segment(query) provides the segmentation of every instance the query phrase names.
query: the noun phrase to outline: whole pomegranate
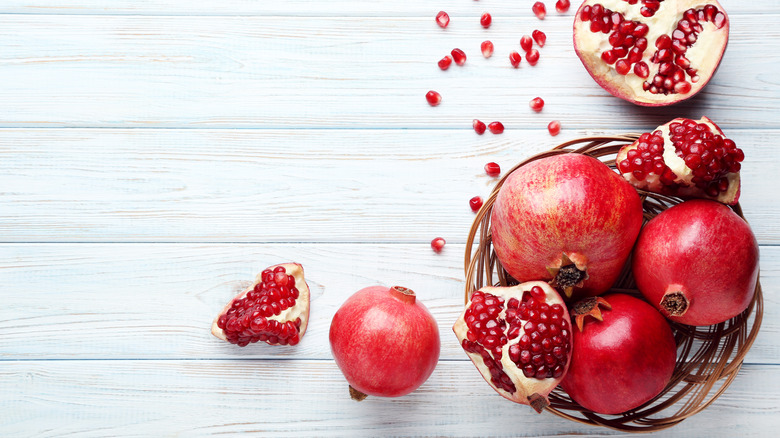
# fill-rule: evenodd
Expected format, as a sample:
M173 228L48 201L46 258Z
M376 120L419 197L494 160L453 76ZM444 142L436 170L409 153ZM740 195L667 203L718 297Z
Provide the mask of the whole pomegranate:
M648 222L639 236L633 258L633 272L638 288L649 302L654 305L670 320L685 324L698 326L716 324L727 320L739 314L747 308L753 298L759 271L759 248L755 237L748 224L730 208L717 202L708 200L689 200L667 209Z
M633 185L639 188L658 193L686 198L704 198L713 199L726 204L737 204L740 193L740 170L744 155L733 140L728 139L716 124L706 116L698 121L679 117L659 127L652 133L644 133L634 143L624 146L619 152L616 159L618 168L626 179Z
M353 399L362 400L368 395L390 397L398 397L412 392L425 382L434 370L440 354L440 341L438 327L434 318L412 290L398 286L391 287L371 286L360 290L348 298L335 314L330 327L329 338L331 349L335 360L350 386L350 392Z
M558 384L568 369L571 352L571 329L568 312L560 295L544 281L533 281L509 287L484 287L472 294L464 311L454 325L453 329L464 350L485 379L500 395L514 402L529 405L539 412L549 404L548 395Z
M520 282L547 279L565 292L566 296L594 296L604 292L615 282L629 255L642 224L643 211L640 199L633 187L599 160L585 155L568 153L535 160L520 167L509 175L500 189L493 207L491 219L492 243L498 258L504 268L512 277Z
M287 263L271 266L258 274L252 286L242 291L227 304L213 322L211 330L214 336L242 347L255 342L262 341L272 345L296 345L305 333L309 316L310 295L308 286L304 279L302 265L294 263Z
M665 388L673 375L676 359L676 345L672 331L664 317L650 305L640 299L624 294L612 294L602 297L592 297L575 304L571 311L578 327L573 330L573 353L569 369L560 386L580 405L594 412L604 414L618 414L638 407L655 397Z
M692 97L706 85L714 74L727 47L729 32L729 20L722 6L715 0L585 0L576 14L574 24L574 48L589 74L609 93L633 103L645 106L658 106L669 105Z

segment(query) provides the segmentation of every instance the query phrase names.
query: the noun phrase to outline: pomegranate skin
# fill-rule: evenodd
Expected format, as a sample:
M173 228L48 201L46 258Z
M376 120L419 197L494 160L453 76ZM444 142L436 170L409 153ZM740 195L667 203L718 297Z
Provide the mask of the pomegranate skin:
M603 293L615 282L627 259L642 225L642 205L636 190L619 175L597 159L579 154L569 153L535 160L515 170L505 181L494 203L491 220L492 244L503 267L516 281L551 280L570 298L592 296ZM568 284L560 280L561 266L574 266L588 277Z
M618 414L640 406L660 393L668 383L673 375L676 359L676 345L672 331L664 317L645 301L625 294L610 294L602 298L610 304L611 309L601 309L602 321L588 317L584 318L582 331L575 327L573 331L573 353L569 369L560 386L580 405L594 412L602 414ZM571 312L576 315L576 308Z
M728 207L716 201L696 199L683 202L666 210L648 222L639 237L635 251L632 267L637 286L648 301L654 305L670 320L684 324L700 326L720 323L740 314L748 307L754 295L759 271L759 248L755 237L748 224Z
M437 364L440 352L440 340L438 327L435 320L423 303L419 302L411 290L401 287L372 286L360 290L347 299L334 315L330 327L329 338L332 353L337 364L352 389L359 391L360 398L355 397L354 392L350 391L355 399L361 399L366 395L393 397L403 396L415 390L428 379Z

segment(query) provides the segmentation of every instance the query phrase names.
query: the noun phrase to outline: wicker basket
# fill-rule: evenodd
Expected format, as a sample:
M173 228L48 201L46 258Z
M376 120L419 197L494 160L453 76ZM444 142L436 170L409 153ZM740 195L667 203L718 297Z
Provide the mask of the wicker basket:
M703 410L717 399L733 381L741 367L745 356L756 337L762 320L763 301L760 283L757 283L753 302L743 313L723 323L702 327L695 327L671 323L678 347L678 356L673 377L661 394L638 408L619 415L603 415L594 413L580 406L558 387L550 395L550 405L547 410L561 417L586 424L599 425L622 431L647 432L668 428ZM472 292L486 285L507 285L508 276L501 266L492 248L490 229L490 216L498 191L509 173L531 161L558 154L577 153L589 155L601 160L615 169L615 156L621 147L637 139L638 135L629 134L620 136L604 136L575 139L519 163L500 179L478 213L469 233L465 252L466 302ZM645 221L682 200L639 190L643 203ZM639 296L628 263L612 290ZM743 218L739 204L732 208ZM475 239L479 244L474 247Z

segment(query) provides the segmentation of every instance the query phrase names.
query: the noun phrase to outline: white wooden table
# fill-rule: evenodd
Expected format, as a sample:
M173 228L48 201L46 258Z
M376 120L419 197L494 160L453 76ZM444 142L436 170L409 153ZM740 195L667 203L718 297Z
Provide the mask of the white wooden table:
M339 1L297 0L4 0L0 9L0 437L265 435L270 436L527 436L617 435L615 431L578 424L505 401L488 387L462 352L450 328L462 308L464 244L473 216L467 201L474 195L487 195L496 181L484 174L483 164L495 160L506 169L522 159L576 136L646 131L676 116L710 116L745 150L742 205L761 245L761 275L766 307L763 327L737 380L709 409L658 436L770 436L780 427L780 306L780 205L777 201L780 148L780 2L721 0L731 17L731 40L717 76L696 99L668 109L637 108L607 94L591 80L573 52L570 30L576 3L566 15L557 14L550 0L545 21L533 17L530 0ZM410 396L352 402L329 350L327 334L331 317L348 295L369 284L402 285L413 288L438 319L442 340L441 361L429 381ZM285 261L302 262L313 293L310 328L300 345L290 348L255 344L241 348L221 342L208 333L212 317L263 267ZM521 36L539 28L549 36L538 66L512 69L506 58ZM458 46L470 56L465 66L441 72L435 62ZM505 123L505 134L477 136L471 128L472 118ZM440 107L429 107L423 97L432 88L445 97ZM483 39L494 41L496 54L487 61L478 51ZM439 9L453 17L446 31L433 22ZM538 95L547 102L542 114L529 110L528 101ZM546 131L547 122L557 119L564 127L554 139ZM449 241L439 255L428 244L437 235ZM478 25L482 11L493 14L493 24L487 31Z

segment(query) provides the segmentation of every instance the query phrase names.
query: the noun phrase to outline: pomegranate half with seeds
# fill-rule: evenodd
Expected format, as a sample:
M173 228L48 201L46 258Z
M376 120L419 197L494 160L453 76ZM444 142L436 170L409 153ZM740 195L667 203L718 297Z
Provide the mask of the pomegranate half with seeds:
M638 188L658 193L686 198L707 198L731 205L737 203L740 195L740 170L744 155L733 140L727 138L717 125L706 116L699 121L683 118L677 118L659 127L651 133L644 133L633 143L622 148L617 155L616 162L620 171L629 182Z
M302 265L294 263L286 263L269 267L258 274L252 286L244 290L228 303L212 324L212 335L242 347L255 342L262 341L272 345L296 345L302 338L306 330L309 317L310 294L308 286L305 282Z
M514 402L532 406L538 413L549 405L548 396L565 375L569 365L572 338L568 312L560 295L546 282L534 281L508 287L484 287L472 294L466 308L454 325L453 329L461 345L483 377L500 395Z
M576 13L574 24L574 45L576 53L591 76L609 93L633 103L644 106L663 106L673 104L692 97L706 85L714 74L727 47L729 32L729 20L722 6L715 0L586 0Z

